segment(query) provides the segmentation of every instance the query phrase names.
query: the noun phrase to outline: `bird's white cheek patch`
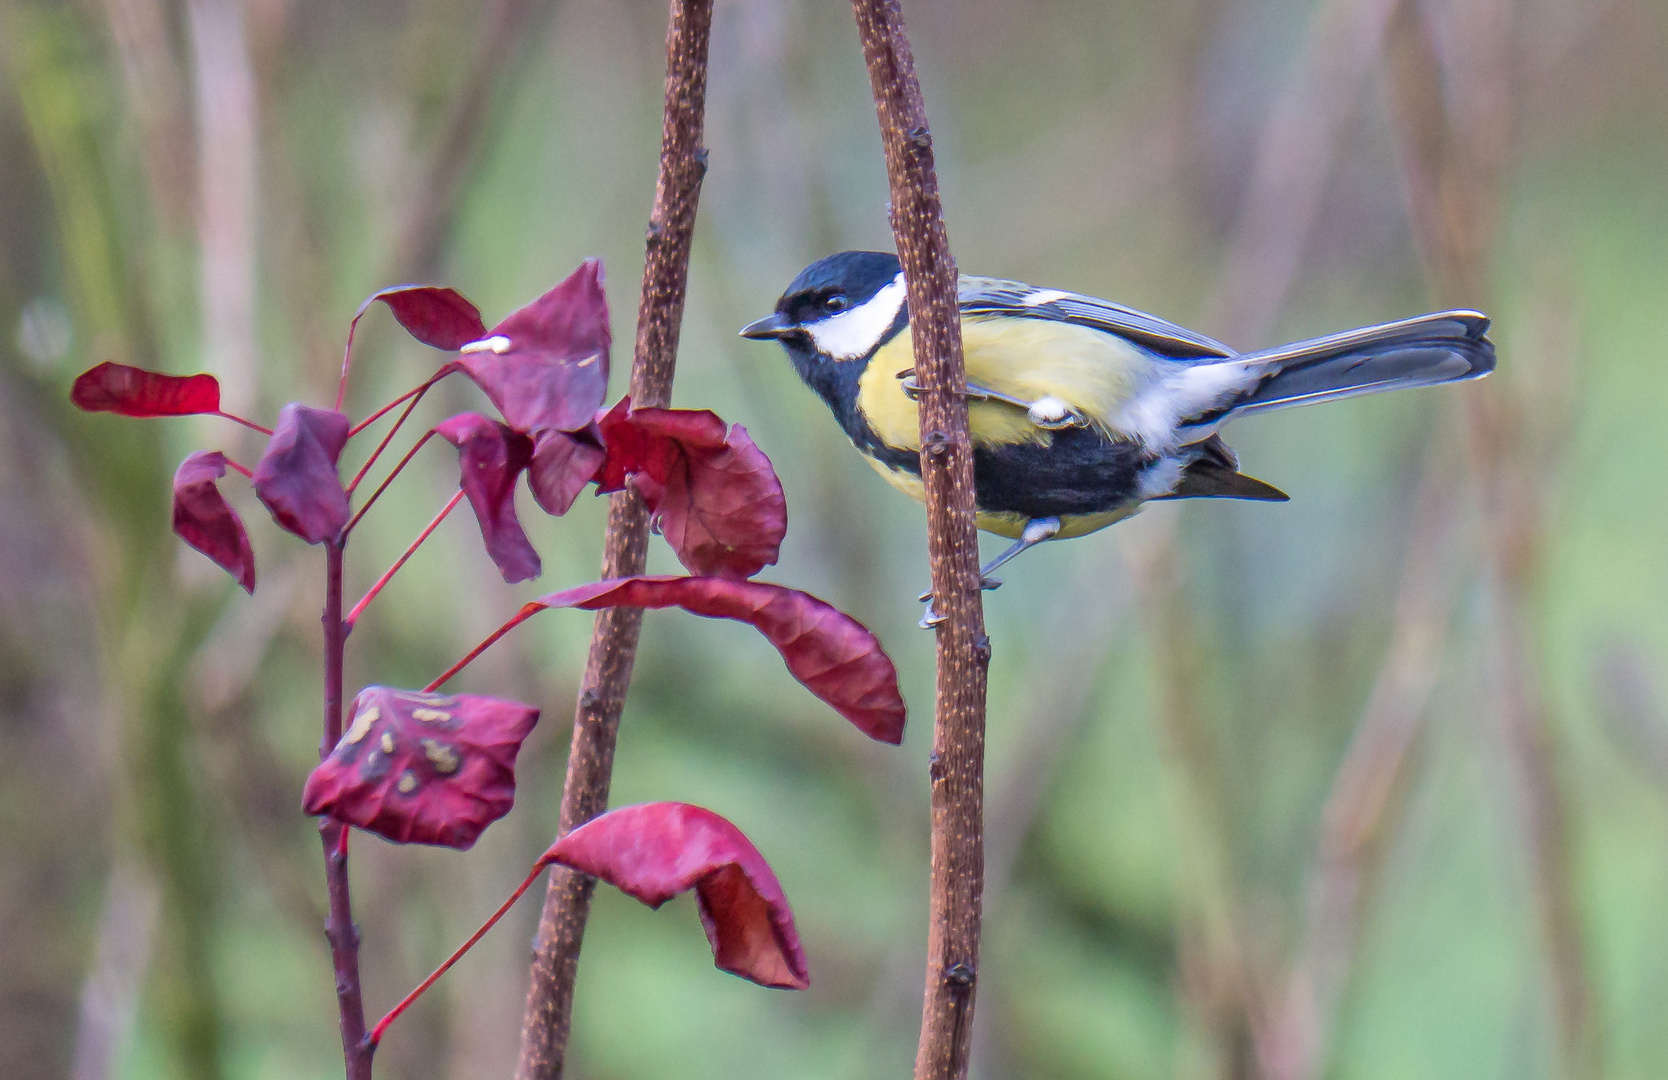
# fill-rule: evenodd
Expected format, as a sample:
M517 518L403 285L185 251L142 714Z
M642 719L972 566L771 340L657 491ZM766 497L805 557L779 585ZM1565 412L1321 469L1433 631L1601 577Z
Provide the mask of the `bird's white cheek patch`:
M864 304L824 319L805 324L803 328L812 338L819 352L838 360L852 360L866 355L876 347L895 321L906 299L906 289L902 272Z

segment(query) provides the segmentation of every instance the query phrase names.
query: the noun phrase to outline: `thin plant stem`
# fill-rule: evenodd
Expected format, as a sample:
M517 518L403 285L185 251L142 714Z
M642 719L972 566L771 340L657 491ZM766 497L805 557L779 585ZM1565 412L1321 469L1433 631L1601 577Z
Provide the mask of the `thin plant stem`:
M226 466L246 478L252 478L252 470L229 458L224 458Z
M343 621L350 632L363 611L458 504L465 495L461 488L450 499L391 566L385 571L351 610Z
M898 0L854 0L852 5L870 78L889 176L893 233L907 286L914 365L924 390L920 403L921 469L927 515L927 541L937 622L934 735L929 768L931 783L931 849L928 950L922 1024L915 1069L916 1080L963 1080L969 1066L979 959L984 875L983 779L986 694L990 644L984 630L974 502L973 461L966 402L955 267L945 229L925 108Z
M227 419L270 437L273 432L268 428L235 414L223 411L217 411L214 415Z
M394 399L372 413L350 428L349 438L356 436L389 412L400 405L415 398L419 400L433 386L447 376L460 369L456 361L446 364L425 382ZM404 422L414 405L409 405L396 424L395 430ZM385 439L393 437L391 432Z
M358 958L359 935L352 914L344 825L324 817L319 826L325 860L329 913L325 928L335 973L341 1032L347 1080L371 1080L371 1053L367 1043ZM341 739L343 723L343 690L346 625L342 618L343 545L339 539L326 542L326 598L322 617L325 649L324 706L324 732L320 747L321 761Z
M341 535L345 538L357 525L371 507L418 452L435 433L432 429L425 432L402 457L369 498L362 504L342 530ZM350 495L354 487L350 484L347 489ZM359 477L353 482L357 484Z
M423 692L430 693L437 690L504 636L534 614L545 609L541 604L531 603L524 606L521 610L425 687Z
M426 978L411 991L376 1024L367 1037L367 1044L373 1051L380 1042L388 1026L424 993L429 989L509 911L532 885L548 864L542 857L533 867L525 879L488 919Z
M639 406L668 406L685 299L694 222L708 155L702 145L712 0L672 0L667 37L667 64L659 177L649 226L630 384L631 399ZM577 704L558 827L562 835L606 810L618 727L636 655L642 610L616 607L597 614ZM535 940L517 1073L518 1080L556 1080L563 1074L578 960L596 879L559 867L551 872ZM641 498L629 491L612 494L604 541L603 577L614 578L642 574L646 565L649 516Z

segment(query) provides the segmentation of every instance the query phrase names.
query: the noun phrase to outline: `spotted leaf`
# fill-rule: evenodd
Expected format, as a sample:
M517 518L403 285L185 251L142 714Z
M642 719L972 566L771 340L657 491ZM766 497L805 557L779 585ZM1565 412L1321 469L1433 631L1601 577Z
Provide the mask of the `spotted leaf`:
M399 843L421 843L468 849L488 825L512 809L515 790L515 759L522 743L538 720L538 708L485 696L428 694L374 686L362 690L354 703L351 723L337 745L308 776L302 806L309 815L325 815Z
M805 990L809 984L808 968L789 906L777 878L756 848L736 826L710 810L684 803L666 802L625 807L602 815L571 831L548 850L545 859L600 878L655 909L675 895L694 889L700 916L719 968L768 987Z
M682 563L695 574L745 579L776 562L787 525L785 496L770 461L739 424L726 430L725 422L709 410L633 409L625 398L598 421L607 456L599 475L599 491L613 491L630 482L641 494Z

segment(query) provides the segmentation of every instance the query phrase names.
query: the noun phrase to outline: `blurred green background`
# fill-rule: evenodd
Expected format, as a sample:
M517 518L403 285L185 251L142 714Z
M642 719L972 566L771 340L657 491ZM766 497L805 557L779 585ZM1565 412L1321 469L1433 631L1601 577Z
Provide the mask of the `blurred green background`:
M1494 314L1501 371L1481 385L1360 400L1247 421L1228 431L1246 470L1291 492L1292 503L1157 505L1126 526L1026 556L985 604L993 643L986 817L991 839L974 1077L1647 1078L1668 1075L1668 679L1668 501L1663 500L1668 364L1668 7L1655 0L907 0L956 258L967 269L1115 298L1250 348L1463 302ZM363 295L401 279L453 284L496 320L596 254L612 272L616 392L623 386L658 148L666 7L657 1L0 0L0 1071L9 1077L292 1078L341 1075L315 831L296 804L318 743L320 556L270 527L243 485L227 485L251 527L261 578L253 600L168 534L168 477L191 448L257 456L252 433L204 418L144 423L69 409L73 375L103 359L219 375L231 407L264 418L289 399L328 404L348 319ZM799 0L719 0L713 35L704 186L675 400L745 424L784 478L791 532L771 579L812 590L868 622L899 662L913 719L901 750L870 744L797 686L751 630L651 613L620 740L613 801L693 800L734 819L773 863L793 904L814 973L809 993L770 992L715 972L688 899L654 913L605 890L585 941L570 1076L588 1079L904 1076L914 1057L924 944L932 648L912 596L927 580L920 510L875 478L776 351L735 337L812 258L891 242L875 117L848 6ZM521 755L519 805L468 854L355 844L368 1011L378 1016L492 909L551 839L589 617L552 612L485 656L461 685L541 704L546 718ZM452 516L370 611L349 645L349 684L420 685L531 595L595 577L604 504L587 496L566 519L546 519L523 497L522 516L546 563L539 582L502 587L465 512ZM527 901L388 1036L376 1064L385 1077L498 1077L513 1072L536 901ZM369 521L348 555L351 601L447 498L457 465L437 448ZM1478 214L1419 235L1419 92L1448 102ZM365 320L349 411L363 415L438 363L379 311ZM480 402L455 379L422 407L429 422ZM1444 272L1443 236L1478 235L1469 265Z

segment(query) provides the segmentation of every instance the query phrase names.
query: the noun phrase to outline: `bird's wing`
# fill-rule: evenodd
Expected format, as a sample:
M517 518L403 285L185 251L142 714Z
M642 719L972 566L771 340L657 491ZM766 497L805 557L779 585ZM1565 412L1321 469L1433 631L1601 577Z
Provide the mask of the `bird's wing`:
M1163 319L1101 299L1055 289L1044 289L1004 279L964 276L959 281L959 303L964 316L994 315L1040 319L1073 324L1120 336L1164 356L1179 359L1232 357L1236 352L1221 343Z

